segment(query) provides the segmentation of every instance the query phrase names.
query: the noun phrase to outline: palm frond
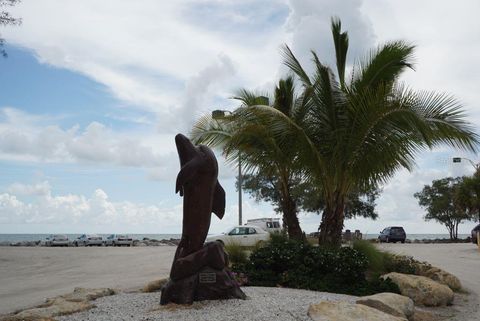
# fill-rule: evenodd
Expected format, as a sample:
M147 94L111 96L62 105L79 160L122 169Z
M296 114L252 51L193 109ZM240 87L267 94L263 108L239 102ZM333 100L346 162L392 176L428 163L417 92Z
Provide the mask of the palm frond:
M235 95L236 96L230 97L233 99L241 101L243 106L260 105L268 105L270 104L270 100L267 94L258 94L248 90L244 89L239 89Z
M385 44L370 52L368 56L364 60L359 62L354 68L355 77L351 86L354 89L358 92L365 89L375 87L382 83L387 84L392 84L407 67L413 69L413 52L416 47L403 41L393 41Z
M331 19L331 28L334 42L336 58L336 63L339 81L343 88L345 82L345 78L346 60L349 43L348 32L341 32L341 23L340 18L336 17Z
M284 64L293 72L297 75L302 82L305 87L311 86L311 82L309 77L303 68L298 60L294 55L290 48L286 45L285 44L282 48L282 55L284 60Z

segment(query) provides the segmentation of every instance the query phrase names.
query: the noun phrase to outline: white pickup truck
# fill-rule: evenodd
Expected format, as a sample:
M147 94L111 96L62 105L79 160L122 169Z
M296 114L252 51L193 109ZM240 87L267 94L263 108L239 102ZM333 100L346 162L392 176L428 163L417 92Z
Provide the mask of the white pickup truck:
M248 222L244 225L254 225L259 227L268 232L272 233L281 232L282 229L280 223L280 219L278 218L260 218L256 219L251 219L246 221Z

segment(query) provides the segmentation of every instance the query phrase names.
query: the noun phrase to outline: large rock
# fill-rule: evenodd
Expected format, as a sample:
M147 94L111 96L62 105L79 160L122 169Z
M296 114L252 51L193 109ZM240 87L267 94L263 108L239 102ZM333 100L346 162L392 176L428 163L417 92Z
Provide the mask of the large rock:
M86 288L76 287L73 292L62 296L60 296L68 301L76 302L89 301L94 300L101 297L108 296L115 294L114 290L110 288Z
M458 291L462 289L461 281L454 275L448 272L436 267L423 263L419 263L416 267L416 274L427 277L439 283L443 284L447 286L454 291Z
M448 305L452 303L454 296L453 291L447 286L434 281L426 277L414 275L392 272L382 276L383 280L389 278L399 287L401 294L410 298L414 301L415 304L419 304L427 306L437 306Z
M89 309L93 307L93 305L86 301L78 302L67 301L66 299L60 297L51 300L46 306L39 307L25 310L20 312L14 316L15 320L50 318L57 316L75 313Z
M162 278L164 279L160 279L152 281L146 284L142 290L142 291L146 293L155 292L161 290L166 283L168 282L168 278Z
M337 302L323 301L318 304L313 304L309 306L308 314L312 320L317 321L360 321L358 320L367 321L407 321L407 319L391 315L381 311L362 304L355 304L344 302Z
M114 290L107 288L87 289L89 288L75 288L73 293L68 294L49 299L45 303L37 307L24 310L16 314L11 316L7 319L1 319L2 321L9 320L23 320L21 321L32 320L38 321L45 320L49 320L54 317L64 315L70 314L86 310L95 306L89 302L101 297L115 294Z
M362 304L376 309L392 315L409 319L411 318L414 312L414 304L412 300L408 297L404 296L394 293L379 293L374 295L361 297L355 302L358 304Z

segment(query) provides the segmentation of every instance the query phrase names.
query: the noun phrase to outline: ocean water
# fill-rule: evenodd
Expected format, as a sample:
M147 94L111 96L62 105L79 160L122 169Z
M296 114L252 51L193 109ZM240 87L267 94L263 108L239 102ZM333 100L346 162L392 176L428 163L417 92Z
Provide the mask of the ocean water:
M11 242L34 241L44 241L50 234L0 234L0 242ZM145 238L160 240L165 239L178 239L182 236L179 234L126 234L134 239L141 240ZM83 234L61 234L67 236L70 241L74 240ZM112 234L96 234L101 236L105 239L107 237ZM118 234L123 234L122 232Z
M43 241L51 234L0 234L0 242L10 242L33 241ZM165 239L180 239L182 235L178 234L127 234L134 239L141 240L145 238L160 240ZM448 239L450 235L446 234L407 234L407 238L412 240L417 239L421 240L424 239ZM367 234L362 236L365 239L374 239L378 238L378 234ZM65 234L69 240L74 240L82 234ZM469 234L459 234L458 237L463 239L469 236ZM111 234L97 234L102 236L104 239Z
M407 232L406 238L412 240L416 239L420 240L425 239L431 240L436 239L450 239L449 234L408 234ZM379 235L380 234L367 234L362 236L365 239L377 239ZM463 239L467 238L471 234L458 234L458 239Z

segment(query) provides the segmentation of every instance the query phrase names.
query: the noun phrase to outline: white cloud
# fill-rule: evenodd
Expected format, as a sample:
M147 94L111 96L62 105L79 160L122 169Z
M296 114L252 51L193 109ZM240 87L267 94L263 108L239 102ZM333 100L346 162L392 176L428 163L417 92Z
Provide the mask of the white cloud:
M164 181L174 179L179 169L179 163L174 140L174 135L168 134L122 131L116 131L99 122L92 122L83 129L76 125L70 128L63 129L56 125L48 124L53 121L47 116L32 115L13 108L2 108L0 112L0 159L14 161L26 161L46 163L103 164L107 166L122 166L144 168L149 179ZM219 176L222 179L234 177L235 169L227 164L221 155L217 155L219 166Z
M291 11L286 24L286 29L291 40L292 48L297 57L306 63L311 61L310 50L315 50L321 61L328 64L334 70L336 70L334 52L334 47L330 27L331 17L335 16L341 18L343 31L347 30L349 35L349 50L348 57L351 64L352 59L363 56L373 46L375 38L372 24L367 15L362 12L361 7L364 0L333 1L299 0L290 0Z
M270 42L257 41L260 39L269 39L268 32L248 33L249 43L232 38L229 34L220 32L230 25L260 25L248 14L258 12L254 7L244 13L238 13L235 20L225 19L224 24L211 29L202 28L202 24L208 17L199 18L188 9L194 7L198 10L210 8L206 13L219 18L231 17L237 6L234 1L230 3L230 13L223 13L217 9L224 7L225 3L215 1L191 2L171 2L144 1L140 4L127 1L105 1L100 4L94 1L64 1L46 0L19 4L12 9L14 15L24 18L22 27L5 29L5 35L11 43L32 49L41 62L81 73L106 86L114 96L137 107L158 113L162 124L170 125L179 116L191 117L191 114L178 114L180 104L187 104L188 112L195 114L197 103L209 103L217 94L208 91L208 87L233 75L234 65L239 65L240 77L258 80L270 78L278 65L271 63L271 53L277 49L278 40L273 47ZM220 98L223 91L230 92L232 87L239 86L240 82L230 78L231 86L225 83L219 88ZM208 93L208 99L198 99ZM253 69L251 64L259 64Z
M105 163L124 166L148 167L163 166L169 151L162 153L162 148L158 148L143 141L145 137L136 133L122 132L116 132L104 125L94 121L82 130L78 125L64 130L56 125L44 125L45 117L36 116L10 108L2 108L0 112L1 119L0 124L0 158L5 159L51 162ZM42 122L35 120L42 118Z
M21 3L12 8L13 14L23 18L22 27L5 29L5 35L10 43L22 46L32 50L41 62L81 73L106 86L114 96L135 107L152 111L158 115L161 130L187 129L194 118L220 101L225 101L238 87L259 88L271 83L277 78L281 61L279 47L284 43L291 43L298 57L308 56L310 48L318 50L322 58L331 63L333 57L329 23L331 15L339 15L350 32L353 51L362 51L372 45L373 31L367 17L360 10L362 0L350 0L346 2L320 1L291 1L271 0L266 3L209 0L177 2L142 1L141 4L128 1L103 1L100 5L95 1L45 0Z
M27 185L19 183L15 183L9 186L7 190L10 194L24 195L33 196L31 195L39 196L46 195L50 193L51 187L47 180L43 182L31 185Z
M91 225L95 226L99 225L103 227L111 225L116 226L133 226L153 224L167 230L181 224L181 207L177 206L169 207L159 205L145 205L126 201L116 202L111 201L106 192L101 189L96 189L90 197L72 194L62 195L52 195L49 183L46 181L35 185L14 184L9 188L7 193L0 194L0 211L2 215L0 219L0 224L16 224L20 223L35 224L62 224L66 223L76 225L78 224L85 227ZM34 196L31 202L21 201L21 195L27 195Z
M0 225L5 224L21 224L42 225L49 224L53 226L74 226L77 231L82 232L78 228L93 232L131 232L143 227L156 233L181 233L182 212L181 198L177 204L169 205L165 203L153 204L145 204L126 201L114 201L110 200L107 192L101 189L97 189L89 196L73 194L59 195L53 195L48 180L40 183L31 185L16 183L11 185L6 192L0 194ZM238 223L238 204L232 204L227 207L225 217L221 221L212 213L211 233L219 233ZM247 199L244 203L244 221L251 218L266 217L272 216L268 209L257 206ZM30 196L27 201L21 199L26 195Z

